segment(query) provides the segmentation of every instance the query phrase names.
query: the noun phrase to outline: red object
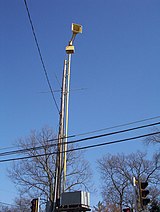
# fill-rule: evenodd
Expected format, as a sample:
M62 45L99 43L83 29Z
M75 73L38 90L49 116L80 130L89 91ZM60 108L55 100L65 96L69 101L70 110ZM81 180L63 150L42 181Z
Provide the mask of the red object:
M124 211L122 212L130 212L130 208L126 208L122 210Z

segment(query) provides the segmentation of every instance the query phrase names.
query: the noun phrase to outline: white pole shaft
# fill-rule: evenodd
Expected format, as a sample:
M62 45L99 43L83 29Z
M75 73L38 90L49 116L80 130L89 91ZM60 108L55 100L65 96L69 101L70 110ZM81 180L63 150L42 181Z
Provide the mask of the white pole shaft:
M64 153L64 173L63 178L64 176L63 183L63 191L65 191L66 183L67 167L67 144L68 138L67 140L68 134L68 121L69 105L69 100L70 84L70 73L71 67L70 69L71 65L71 54L68 54L68 60L67 73L67 77L66 92L66 100L65 102L66 104L65 117L66 115L65 120L65 135L66 139L65 137Z

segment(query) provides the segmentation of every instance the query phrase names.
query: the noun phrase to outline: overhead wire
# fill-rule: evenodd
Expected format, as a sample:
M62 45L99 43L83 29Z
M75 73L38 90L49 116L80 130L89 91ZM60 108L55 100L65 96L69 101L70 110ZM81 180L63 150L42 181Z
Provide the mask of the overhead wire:
M96 130L83 133L76 134L70 135L66 137L62 137L62 139L65 138L71 138L80 136L94 133L102 131L110 130L111 129L115 129L120 127L132 125L134 124L143 122L152 120L160 118L160 116L154 116L156 117L152 117L148 118L135 121L126 123L125 124L121 124L109 127ZM7 147L2 147L1 146L0 151L6 149L13 149L17 147L18 149L18 146L9 146ZM54 141L58 140L57 138L55 139L50 140L50 141Z
M130 122L123 124L121 124L105 128L102 128L100 129L87 132L76 134L76 136L81 136L89 134L91 134L99 132L108 130L118 128L127 126L139 123L148 121L156 119L159 119L160 117L160 116L154 116L156 117L152 117L139 120Z
M53 100L58 111L60 114L60 111L54 95L54 93L49 79L46 67L44 61L44 59L43 59L39 44L35 31L35 30L31 17L29 9L27 4L27 0L24 0L24 2L27 13L31 27L33 35L37 48L39 54L43 69L45 74L46 80L50 90Z
M13 155L11 154L16 154L20 153L21 154L29 151L42 149L46 147L58 146L58 144L48 144L44 145L33 147L21 149L9 151L0 153L0 157L4 156ZM58 138L54 138L56 139L49 139L44 142L58 141ZM67 138L70 138L75 136L68 136ZM63 139L67 137L62 137L62 139Z
M104 146L112 144L121 143L127 141L129 141L142 138L155 135L160 134L160 131L152 133L151 133L139 135L140 136L136 136L128 138L117 140L109 142L108 142L97 144L87 146L81 147L76 148L67 150L67 152L75 151L80 150L88 149L97 147ZM63 153L62 151L61 153Z
M155 135L160 134L160 131L156 132L147 134L144 134L137 136L127 138L113 141L109 142L108 142L97 144L86 146L70 149L68 149L67 151L63 151L59 153L70 152L81 150L89 149L97 147L109 145L113 144L120 143L133 140L142 138ZM0 160L0 163L14 161L28 159L33 158L40 157L48 155L48 156L52 155L57 154L57 152L53 152L51 153L47 153L35 155L28 156L22 157L12 158Z
M88 88L77 88L69 90L69 92L78 91L86 90ZM47 94L49 92L47 91L42 91L37 93L41 94ZM54 94L56 92L61 92L61 90L54 90Z
M10 206L19 207L19 206L7 203L3 202L0 201L0 204Z
M160 122L156 122L149 124L145 125L141 125L136 127L125 129L117 131L115 131L103 134L92 136L79 139L71 141L68 141L67 144L72 144L82 142L88 140L90 140L104 137L114 135L128 132L140 129L151 127L155 126L160 125ZM45 147L53 147L59 145L56 143L57 144L53 143L55 144L50 144L44 145L28 148L22 149L11 151L4 152L0 153L0 157L5 156L17 154L23 154L29 151L43 149ZM45 142L56 141L58 140L56 139L48 139L50 140L46 140ZM65 143L60 144L62 145Z

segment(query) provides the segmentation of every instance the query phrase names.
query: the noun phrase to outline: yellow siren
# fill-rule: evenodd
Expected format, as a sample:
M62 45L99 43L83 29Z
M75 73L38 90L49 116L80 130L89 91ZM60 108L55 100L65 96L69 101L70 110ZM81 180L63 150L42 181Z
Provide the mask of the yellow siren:
M72 24L72 32L75 34L82 33L82 25L77 24L73 23Z

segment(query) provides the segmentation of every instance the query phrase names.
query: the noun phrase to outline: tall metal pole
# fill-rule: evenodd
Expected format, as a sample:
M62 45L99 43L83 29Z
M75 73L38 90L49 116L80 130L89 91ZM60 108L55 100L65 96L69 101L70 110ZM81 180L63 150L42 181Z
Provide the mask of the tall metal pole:
M63 179L63 192L65 192L66 182L67 166L67 149L68 133L68 120L69 104L69 100L70 84L70 71L71 67L70 69L71 63L71 54L68 54L67 68L67 72L66 74L67 78L66 85L65 107L66 111L65 109L65 134L64 151L64 162Z
M70 78L71 60L71 56L74 52L74 48L73 43L75 38L78 33L82 33L82 26L78 24L72 24L72 36L70 42L69 40L69 44L66 48L66 52L68 56L67 67L67 73L66 78L67 76L66 83L66 87L65 104L65 135L64 150L63 167L63 192L65 192L66 183L67 167L67 150L68 132L68 117L69 105L69 101L70 83Z
M52 210L56 211L56 207L60 207L60 199L62 184L61 185L62 175L62 169L63 171L63 193L65 190L66 180L66 176L67 170L66 172L67 162L67 147L68 127L68 116L69 100L70 80L70 72L71 56L74 52L74 47L72 44L75 38L75 37L78 33L82 33L82 26L77 24L72 24L72 33L73 31L72 37L69 43L69 46L66 47L66 52L68 55L68 61L65 60L64 65L63 78L62 82L61 101L60 115L59 126L58 145L56 161L55 172L54 192L54 205L52 206ZM64 140L64 134L65 136L65 143Z

